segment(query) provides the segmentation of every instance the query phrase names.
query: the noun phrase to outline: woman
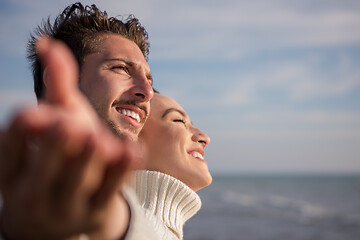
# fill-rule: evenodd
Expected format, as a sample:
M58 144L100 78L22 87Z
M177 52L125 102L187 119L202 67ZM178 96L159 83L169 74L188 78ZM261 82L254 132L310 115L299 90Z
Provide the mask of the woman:
M204 149L211 139L204 133L193 126L191 120L180 105L175 100L157 93L151 101L151 113L144 127L139 136L147 149L148 154L148 158L145 164L145 170L136 172L135 176L134 185L135 191L139 199L141 206L145 209L146 215L154 225L155 230L160 232L164 239L183 239L183 224L199 210L201 206L201 202L199 196L194 192L208 185L212 182L212 178L209 172L207 164L204 159Z
M142 170L136 171L133 177L131 184L135 191L136 195L126 187L123 192L131 210L131 217L128 230L125 239L144 239L159 240L176 240L183 239L183 224L201 208L201 201L196 191L208 185L213 181L204 158L204 149L211 140L207 135L193 126L191 121L183 109L177 102L170 98L157 93L151 100L151 112L144 127L138 137L147 150L147 157ZM79 239L106 239L106 228L103 232L98 232L87 235L83 234Z

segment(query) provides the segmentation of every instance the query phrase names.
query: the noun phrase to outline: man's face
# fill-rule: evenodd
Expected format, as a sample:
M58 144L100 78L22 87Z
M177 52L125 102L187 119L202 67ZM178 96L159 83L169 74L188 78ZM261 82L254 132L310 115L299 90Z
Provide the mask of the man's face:
M82 91L87 97L101 118L120 136L126 136L133 140L137 139L137 136L141 130L150 111L150 100L153 96L152 79L149 66L146 61L140 49L134 42L115 34L107 34L102 37L101 45L98 52L86 56L82 65L80 77L79 86Z

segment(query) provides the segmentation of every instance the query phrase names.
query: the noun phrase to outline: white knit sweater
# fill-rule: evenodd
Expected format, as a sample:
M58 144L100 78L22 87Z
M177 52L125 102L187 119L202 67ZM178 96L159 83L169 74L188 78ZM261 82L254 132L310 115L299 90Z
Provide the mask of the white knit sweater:
M136 171L134 177L133 186L138 197L140 204L145 210L145 215L153 224L155 232L159 232L163 239L183 239L183 226L185 222L197 213L201 206L201 201L199 196L195 192L182 182L171 176L159 172L143 170L145 171Z

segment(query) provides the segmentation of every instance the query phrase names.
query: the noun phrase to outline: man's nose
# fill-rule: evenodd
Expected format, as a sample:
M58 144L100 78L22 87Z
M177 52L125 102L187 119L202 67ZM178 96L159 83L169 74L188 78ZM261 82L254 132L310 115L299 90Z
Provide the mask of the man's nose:
M131 90L131 94L136 97L138 101L143 102L148 102L153 97L154 93L151 83L151 80L144 74L138 74L134 79L134 85Z

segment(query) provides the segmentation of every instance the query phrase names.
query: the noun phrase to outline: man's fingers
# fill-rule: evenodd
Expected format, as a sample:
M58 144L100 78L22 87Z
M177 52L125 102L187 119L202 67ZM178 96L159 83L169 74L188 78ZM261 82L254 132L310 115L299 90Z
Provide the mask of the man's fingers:
M0 142L0 187L2 191L5 191L4 186L11 186L12 180L17 178L21 171L21 167L24 163L23 159L25 154L24 154L26 147L26 133L17 128L15 124L4 133L2 134Z
M15 179L20 178L21 170L28 166L27 157L27 153L35 147L34 140L36 135L43 131L44 127L48 125L50 120L48 112L46 108L40 109L25 109L16 114L7 129L1 134L0 149L0 173L1 183L9 186L11 179Z
M72 157L65 162L62 172L56 184L58 190L56 195L57 201L61 204L65 205L68 200L69 203L69 198L76 197L80 194L84 196L81 198L86 198L90 194L84 194L84 190L80 191L79 190L82 184L83 179L86 171L89 170L89 166L93 160L95 148L94 144L94 140L92 135L86 137L82 146L82 150L80 151L78 155ZM85 192L89 192L88 188Z
M43 65L44 70L44 78L43 80L46 87L46 99L52 103L66 106L74 101L73 100L74 94L77 95L79 91L77 87L78 77L78 65L69 48L65 44L60 41L55 40L48 37L43 37L36 42L36 48Z
M29 153L30 168L28 169L31 174L29 177L29 181L32 181L34 188L33 190L36 196L40 198L46 199L50 192L54 181L58 175L63 165L64 158L66 157L65 149L67 142L68 137L64 129L64 126L60 123L54 123L54 125L49 127L45 134L42 135L40 139L36 142L38 148L34 151Z

